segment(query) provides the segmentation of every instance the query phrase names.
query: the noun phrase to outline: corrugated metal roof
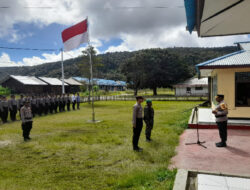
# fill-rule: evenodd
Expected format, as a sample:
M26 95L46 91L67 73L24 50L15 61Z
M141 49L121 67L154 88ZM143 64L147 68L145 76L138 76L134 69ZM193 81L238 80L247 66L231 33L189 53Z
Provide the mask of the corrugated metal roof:
M173 86L176 87L188 87L203 86L208 86L208 78L204 78L200 79L196 78L193 78L189 79L181 83L179 83Z
M40 79L49 84L49 85L58 86L62 86L62 81L56 78L43 77L39 77L39 79ZM66 86L68 86L68 84L66 83L63 84Z
M64 79L65 82L70 85L75 86L81 86L82 84L74 79L72 78L68 78L70 79Z
M20 76L10 75L11 78L13 78L18 81L25 85L47 85L46 83L33 76Z
M218 66L218 67L222 66L226 66L228 67L233 66L233 67L237 66L241 66L250 65L250 51L240 50L242 51L240 51L230 54L214 59L208 61L200 64L196 65L196 67L209 67L214 66L214 67Z
M111 80L101 79L95 78L94 80L93 78L94 84L106 86L126 86L126 82L122 81L117 81ZM87 85L89 82L89 80L87 78L77 77L72 77L76 80L81 82L85 82Z

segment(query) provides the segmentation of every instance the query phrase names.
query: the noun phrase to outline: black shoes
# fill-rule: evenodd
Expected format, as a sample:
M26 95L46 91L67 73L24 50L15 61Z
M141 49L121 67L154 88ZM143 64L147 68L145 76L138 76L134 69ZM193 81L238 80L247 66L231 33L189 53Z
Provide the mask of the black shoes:
M223 147L227 147L227 146L226 142L218 142L220 143L216 143L216 147L220 148Z
M142 148L139 147L132 149L137 152L142 152L144 150Z

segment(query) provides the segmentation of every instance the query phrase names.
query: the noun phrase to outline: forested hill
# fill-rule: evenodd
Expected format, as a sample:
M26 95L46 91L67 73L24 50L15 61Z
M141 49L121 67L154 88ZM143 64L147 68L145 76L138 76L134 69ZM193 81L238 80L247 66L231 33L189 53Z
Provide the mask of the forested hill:
M173 54L179 58L184 64L189 66L191 71L192 69L194 73L194 65L205 61L214 58L236 51L236 47L230 46L231 47L211 48L166 48L168 54ZM126 60L132 57L137 53L141 51L145 51L150 52L150 50L141 50L136 52L120 52L100 54L98 55L102 63L102 67L98 68L98 71L95 77L110 79L119 80L126 80L126 78L121 71L121 66L124 62ZM61 78L61 63L59 60L58 62L48 63L36 66L28 67L4 67L0 68L0 80L1 80L10 74L15 75L30 75L39 76L56 77ZM73 59L67 60L64 62L65 72L65 77L78 76L82 76L78 64L82 58L78 57ZM151 49L155 52L158 49Z

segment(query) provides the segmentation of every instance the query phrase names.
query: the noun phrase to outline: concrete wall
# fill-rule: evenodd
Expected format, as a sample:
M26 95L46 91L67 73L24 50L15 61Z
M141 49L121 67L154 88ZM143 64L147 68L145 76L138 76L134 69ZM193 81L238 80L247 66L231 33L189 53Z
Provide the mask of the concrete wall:
M203 87L203 90L196 90L195 87L191 87L191 89L190 93L187 93L187 88L185 87L176 87L175 91L175 95L178 96L208 96L208 87Z
M250 107L236 107L235 104L235 94L236 96L235 89L235 73L238 72L250 72L250 68L234 68L230 69L215 69L212 73L212 77L217 75L217 84L218 94L224 94L225 96L225 101L227 104L229 109L229 113L228 116L234 118L250 118ZM215 104L213 101L212 107L214 108Z

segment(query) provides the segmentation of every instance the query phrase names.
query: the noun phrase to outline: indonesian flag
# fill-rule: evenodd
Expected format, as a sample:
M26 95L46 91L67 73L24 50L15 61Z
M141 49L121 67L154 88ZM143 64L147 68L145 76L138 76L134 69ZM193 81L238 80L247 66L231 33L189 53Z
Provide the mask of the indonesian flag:
M62 38L64 45L64 51L69 51L80 46L82 43L86 43L89 41L88 34L88 22L86 18L85 20L77 24L66 29L62 32Z

